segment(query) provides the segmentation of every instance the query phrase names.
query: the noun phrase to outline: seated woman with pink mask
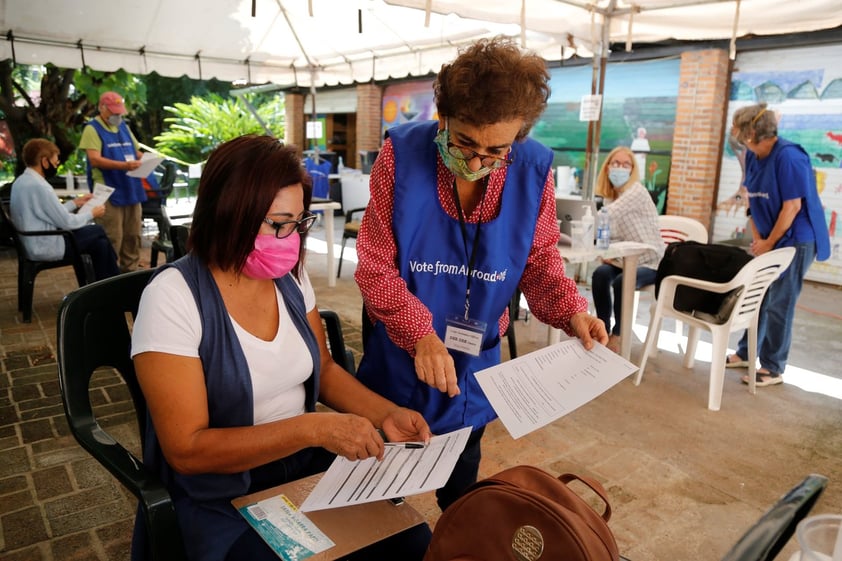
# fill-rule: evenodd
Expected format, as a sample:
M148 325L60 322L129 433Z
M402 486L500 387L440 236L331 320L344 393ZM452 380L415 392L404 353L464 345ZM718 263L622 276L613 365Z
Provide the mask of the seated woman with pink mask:
M231 505L230 499L324 471L337 454L352 460L384 456L383 434L392 441L428 440L432 434L420 413L398 406L364 387L330 358L313 288L303 266L304 239L315 218L308 210L312 186L295 150L268 136L243 136L220 145L210 157L201 177L186 256L158 271L144 292L133 331L132 356L149 411L143 462L155 468L172 495L189 559L205 561L244 559L277 561L277 556ZM353 554L352 559L422 559L431 533L424 523ZM132 559L145 559L144 519L137 517ZM315 412L316 400L336 412Z

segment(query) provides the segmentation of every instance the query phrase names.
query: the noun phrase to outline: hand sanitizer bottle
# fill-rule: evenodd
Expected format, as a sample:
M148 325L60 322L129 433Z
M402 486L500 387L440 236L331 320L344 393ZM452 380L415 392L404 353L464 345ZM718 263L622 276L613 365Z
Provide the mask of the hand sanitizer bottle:
M597 222L597 234L596 245L598 249L608 249L610 242L610 217L606 206L603 206L598 213Z
M594 217L591 211L591 205L583 205L585 212L581 220L583 228L582 229L582 247L588 249L592 248L594 245Z

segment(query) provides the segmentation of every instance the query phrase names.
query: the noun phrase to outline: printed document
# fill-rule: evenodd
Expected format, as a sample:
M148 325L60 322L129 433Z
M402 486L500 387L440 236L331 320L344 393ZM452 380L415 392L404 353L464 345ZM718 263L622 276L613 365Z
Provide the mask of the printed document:
M597 342L591 351L586 351L579 339L569 339L475 373L478 382L504 425L515 440L567 414L598 396L637 370L636 366Z
M85 204L80 207L79 212L83 210L90 210L105 203L111 195L115 189L100 183L95 183L92 195L93 195Z
M338 456L301 506L301 511L306 512L339 507L413 495L437 489L444 486L467 442L472 427L466 427L453 432L433 437L427 446L420 448L406 448L387 445L383 461L379 461L375 458L357 461L351 461Z
M159 163L163 161L163 157L159 157L149 152L144 152L140 160L141 164L137 169L126 172L126 175L132 177L143 178L148 177Z

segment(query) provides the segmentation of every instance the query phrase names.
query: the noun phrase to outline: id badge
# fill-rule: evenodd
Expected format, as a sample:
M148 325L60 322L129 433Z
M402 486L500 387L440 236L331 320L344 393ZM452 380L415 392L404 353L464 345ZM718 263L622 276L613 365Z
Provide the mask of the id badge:
M444 344L449 349L459 351L475 356L479 356L481 349L483 336L487 325L486 322L472 319L466 319L462 316L454 315L447 318Z

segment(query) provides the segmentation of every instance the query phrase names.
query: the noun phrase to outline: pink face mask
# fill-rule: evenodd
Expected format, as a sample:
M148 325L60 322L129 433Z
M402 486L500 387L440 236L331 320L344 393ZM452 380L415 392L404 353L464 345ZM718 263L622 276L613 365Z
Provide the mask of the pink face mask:
M296 230L290 235L281 239L277 239L274 234L260 234L256 237L254 248L248 256L242 272L249 277L256 279L270 279L281 278L290 272L298 262L299 256L300 236Z

